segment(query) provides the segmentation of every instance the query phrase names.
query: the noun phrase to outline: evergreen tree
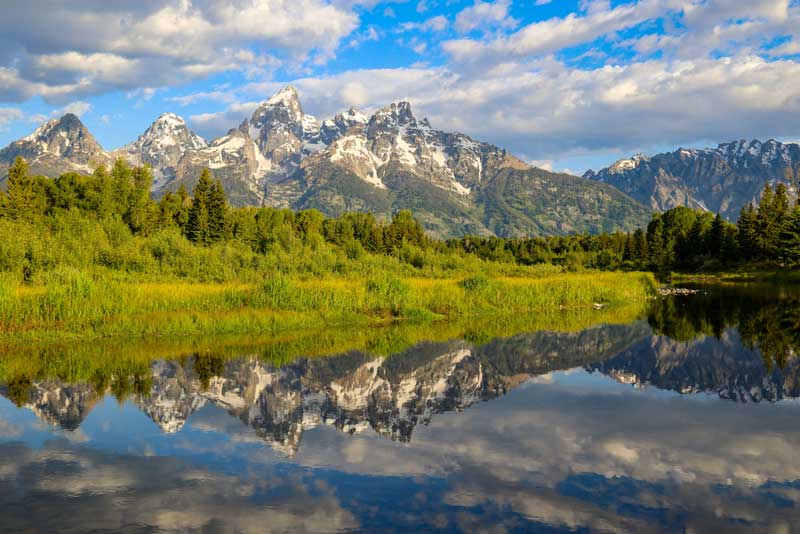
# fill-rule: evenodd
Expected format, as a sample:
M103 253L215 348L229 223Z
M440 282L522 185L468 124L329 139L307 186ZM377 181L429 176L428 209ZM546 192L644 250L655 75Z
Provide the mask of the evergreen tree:
M633 235L633 244L632 259L641 264L645 263L649 256L647 237L645 233L642 229L637 229Z
M777 197L768 183L764 189L757 211L755 229L756 234L757 256L763 259L770 259L775 257L776 251L778 234L780 230L780 212L777 208L776 203Z
M752 204L749 204L742 209L737 225L738 230L737 235L738 248L742 259L748 260L754 259L758 253L758 238L756 225L758 224L755 210Z
M661 215L656 213L648 226L647 241L649 245L650 261L652 268L659 270L665 268L664 231L663 219Z
M210 241L209 208L209 197L213 184L210 173L208 169L204 169L194 189L194 196L191 207L189 210L187 224L187 238L194 243L202 245L208 245Z
M796 263L800 262L800 206L797 206L786 218L779 234L778 247L778 256L783 261L791 263Z
M212 243L229 238L229 231L228 208L225 193L221 182L218 180L212 184L207 197L209 240Z
M714 258L721 258L723 246L726 238L726 225L720 214L718 212L712 224L706 240L706 247L710 255Z
M8 195L6 201L6 212L10 218L32 220L42 216L46 208L46 199L43 191L37 191L33 179L29 176L27 163L22 157L17 156L9 170L7 182Z

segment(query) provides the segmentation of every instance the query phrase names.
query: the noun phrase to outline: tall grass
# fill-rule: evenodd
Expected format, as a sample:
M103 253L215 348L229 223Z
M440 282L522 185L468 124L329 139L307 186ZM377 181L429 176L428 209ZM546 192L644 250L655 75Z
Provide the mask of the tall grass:
M560 308L583 307L598 303L614 306L629 302L643 301L653 292L655 285L652 275L640 273L592 273L544 275L539 277L402 278L389 273L380 273L367 277L329 277L313 279L276 274L267 277L259 283L199 283L179 282L157 283L132 283L106 276L96 276L71 268L59 268L54 271L44 287L30 288L0 277L0 342L77 337L197 335L281 331L325 325L375 325L391 320L419 321L448 320L492 314L530 314Z
M335 328L309 324L302 328L279 328L274 332L196 336L170 336L120 340L116 338L84 340L58 339L0 345L0 383L24 380L58 379L71 383L92 381L100 377L111 377L147 375L150 363L157 359L179 359L198 354L209 354L223 358L253 357L274 365L282 365L301 357L320 357L352 351L361 351L380 356L387 356L401 352L422 341L439 341L463 339L478 345L499 337L508 337L517 333L544 330L564 332L577 332L598 324L627 324L643 316L644 307L640 302L599 310L585 307L551 310L530 314L511 314L463 317L451 321L437 322L396 321L386 325L367 325L357 328Z

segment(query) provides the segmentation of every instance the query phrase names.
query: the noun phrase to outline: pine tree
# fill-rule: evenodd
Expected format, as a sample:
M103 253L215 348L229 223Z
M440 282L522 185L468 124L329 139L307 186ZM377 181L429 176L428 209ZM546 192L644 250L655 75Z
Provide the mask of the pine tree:
M737 235L738 249L743 260L750 260L755 258L758 252L757 218L755 210L752 204L749 204L742 209L737 225L738 230Z
M654 217L648 226L647 239L649 245L650 259L651 266L655 269L661 269L666 267L665 263L664 236L664 226L662 217L660 215Z
M8 194L6 201L6 212L10 218L32 220L42 216L46 207L44 195L40 195L34 188L33 180L28 174L28 166L26 161L18 155L9 169L7 182Z
M776 203L777 197L768 183L765 187L757 210L755 230L756 234L757 254L761 259L770 259L775 258L778 234L780 230L780 213L777 209Z
M222 183L218 180L212 184L208 194L207 199L209 238L209 242L214 243L225 239L229 237L229 223L227 202Z
M642 264L647 261L649 254L647 238L645 232L641 229L637 229L633 235L633 249L632 254L633 260Z
M786 218L779 234L778 247L778 255L781 260L790 263L796 263L800 262L800 206L797 206Z
M720 214L718 213L713 222L707 237L706 243L706 247L710 255L714 258L720 258L722 254L722 251L726 236L726 225Z
M210 241L209 210L209 197L213 183L210 172L206 169L204 169L194 190L194 196L191 207L189 211L187 225L187 238L195 244L208 245Z

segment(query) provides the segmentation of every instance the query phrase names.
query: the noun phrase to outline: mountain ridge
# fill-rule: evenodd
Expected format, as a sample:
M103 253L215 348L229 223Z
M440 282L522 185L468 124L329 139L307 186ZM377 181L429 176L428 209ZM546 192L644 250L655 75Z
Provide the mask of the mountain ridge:
M763 142L756 140L741 140L718 144L717 148L694 149L683 148L650 156L639 153L630 158L624 158L597 172L589 169L583 177L610 184L655 211L664 211L680 205L719 213L731 220L735 220L744 206L759 199L764 186L785 183L793 196L797 194L797 184L800 177L800 145L793 143L782 143L773 139Z
M465 134L435 130L427 119L416 119L409 101L390 103L369 116L353 107L322 122L304 112L297 91L289 85L259 104L255 111L237 127L209 143L191 131L183 119L172 113L162 114L137 140L111 152L104 151L75 115L51 121L51 128L72 132L74 139L86 139L84 153L67 154L55 141L37 144L25 137L6 148L0 164L8 167L18 153L29 159L34 173L91 172L90 161L109 166L118 156L135 165L150 164L154 175L153 194L158 197L183 185L191 190L206 167L221 181L232 204L298 209L315 208L332 217L347 211L371 212L379 218L388 218L399 209L412 209L429 232L438 237L474 235L513 237L622 230L632 230L647 222L650 211L609 185L533 167L500 147L474 140Z

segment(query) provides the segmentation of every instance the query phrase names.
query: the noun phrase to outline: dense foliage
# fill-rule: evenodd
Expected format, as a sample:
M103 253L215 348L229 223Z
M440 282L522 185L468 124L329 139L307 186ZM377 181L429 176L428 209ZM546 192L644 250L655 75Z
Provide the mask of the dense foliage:
M627 269L662 271L674 270L689 271L757 264L788 266L800 264L800 204L790 205L786 186L780 183L775 190L766 185L758 206L749 205L743 209L737 224L732 224L717 214L680 207L654 214L646 229L639 229L634 232L593 235L578 234L561 237L518 239L486 238L466 238L448 241L449 246L487 259L513 261L523 264L554 263L570 268Z

